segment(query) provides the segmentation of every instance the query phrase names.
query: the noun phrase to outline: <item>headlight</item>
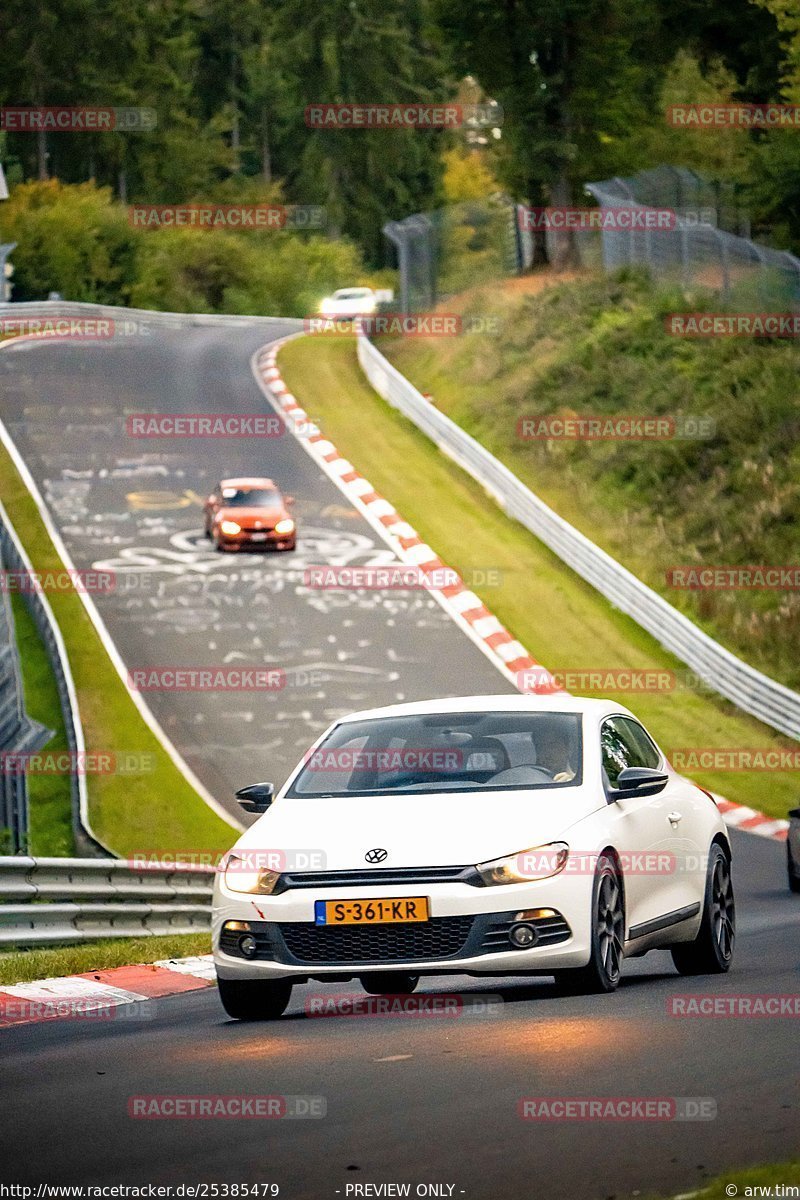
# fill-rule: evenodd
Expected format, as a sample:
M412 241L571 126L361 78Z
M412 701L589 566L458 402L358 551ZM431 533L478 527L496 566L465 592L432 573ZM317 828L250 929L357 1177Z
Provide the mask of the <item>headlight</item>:
M294 531L295 525L294 521L291 519L284 519L275 524L275 532L279 534L288 534Z
M319 312L323 315L330 315L335 307L333 303L329 298L324 298L319 307Z
M236 534L241 531L241 527L237 522L230 520L222 520L220 527L222 532L229 535Z
M567 843L555 842L550 844L529 849L515 854L477 865L477 869L484 883L489 886L514 883L519 883L548 878L561 872L567 864L569 850Z
M282 873L268 869L248 869L240 859L232 855L227 860L224 879L226 887L235 892L250 894L271 895Z

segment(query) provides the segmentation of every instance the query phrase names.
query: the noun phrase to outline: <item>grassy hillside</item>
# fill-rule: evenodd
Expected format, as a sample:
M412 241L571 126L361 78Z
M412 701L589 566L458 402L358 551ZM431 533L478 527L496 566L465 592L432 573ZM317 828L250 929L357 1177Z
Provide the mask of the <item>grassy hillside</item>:
M790 342L738 338L691 340L668 336L663 325L668 312L719 307L709 297L660 294L643 276L629 275L571 280L533 293L499 285L476 291L446 308L480 318L497 317L498 333L383 341L381 349L434 403L485 444L559 512L736 653L792 687L800 688L800 594L796 591L679 591L667 584L666 571L681 565L800 564L800 348ZM608 416L614 414L704 419L714 430L712 436L699 440L599 441L525 441L517 432L520 418L557 414Z

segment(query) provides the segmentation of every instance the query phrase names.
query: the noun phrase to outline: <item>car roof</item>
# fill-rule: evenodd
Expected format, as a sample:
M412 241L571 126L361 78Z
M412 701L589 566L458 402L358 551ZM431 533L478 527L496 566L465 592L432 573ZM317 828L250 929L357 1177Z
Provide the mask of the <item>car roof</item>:
M276 485L272 479L264 477L238 477L220 480L220 487L250 488L255 487L267 489L277 489Z
M451 697L398 704L356 712L341 718L343 722L384 717L444 713L500 712L579 713L599 719L607 715L616 714L633 715L623 705L607 699L579 697L563 693L545 696L522 694Z

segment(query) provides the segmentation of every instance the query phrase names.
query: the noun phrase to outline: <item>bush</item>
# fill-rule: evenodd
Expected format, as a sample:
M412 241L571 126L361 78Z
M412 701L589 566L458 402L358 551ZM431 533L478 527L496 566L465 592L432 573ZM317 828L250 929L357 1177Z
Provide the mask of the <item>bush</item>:
M91 184L67 185L53 181L18 185L0 211L0 239L18 243L12 257L15 268L13 297L15 301L45 299L50 291L58 291L65 299L157 309L163 311L302 316L315 311L322 296L335 288L365 280L359 250L350 242L284 231L237 231L186 227L150 229L131 227L126 208L112 200L111 190ZM264 203L264 196L247 194L246 200L225 196L227 202Z

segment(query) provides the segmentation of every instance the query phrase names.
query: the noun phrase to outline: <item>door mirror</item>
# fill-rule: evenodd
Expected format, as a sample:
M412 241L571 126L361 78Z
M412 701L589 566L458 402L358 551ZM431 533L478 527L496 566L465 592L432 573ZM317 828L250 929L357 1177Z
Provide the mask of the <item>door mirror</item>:
M268 781L247 786L237 790L235 794L243 810L249 813L262 814L270 807L274 798L274 785Z
M669 775L656 769L647 767L627 767L622 770L617 778L616 786L610 790L609 798L614 801L625 798L649 796L661 793L669 781Z

